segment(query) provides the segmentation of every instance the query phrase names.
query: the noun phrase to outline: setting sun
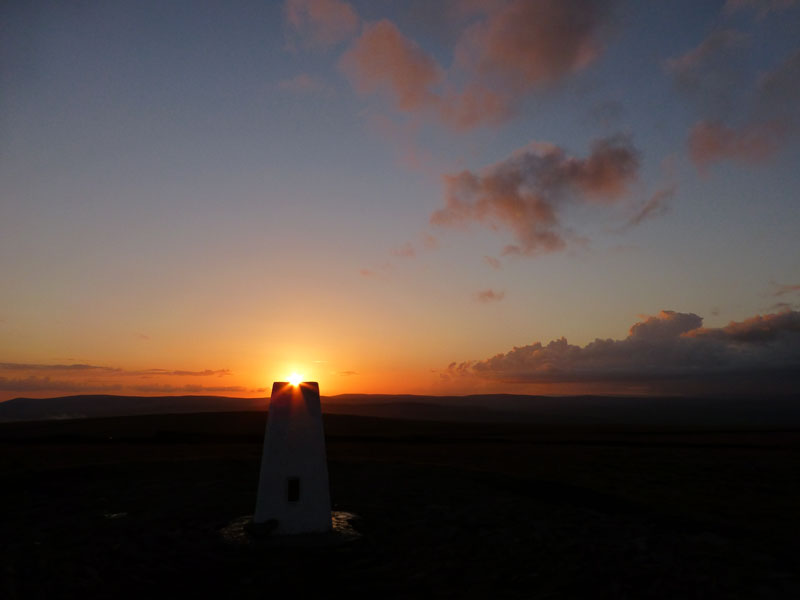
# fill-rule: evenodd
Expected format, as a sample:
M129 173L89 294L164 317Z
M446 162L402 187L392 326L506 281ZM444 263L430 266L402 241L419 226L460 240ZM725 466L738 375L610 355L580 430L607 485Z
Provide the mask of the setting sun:
M294 386L298 386L303 380L303 379L302 375L295 373L293 373L289 376L288 381Z

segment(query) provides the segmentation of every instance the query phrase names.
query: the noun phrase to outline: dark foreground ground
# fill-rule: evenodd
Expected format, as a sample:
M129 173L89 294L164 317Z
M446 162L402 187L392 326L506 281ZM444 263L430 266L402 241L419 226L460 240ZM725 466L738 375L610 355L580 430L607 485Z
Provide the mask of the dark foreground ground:
M225 542L219 531L254 509L265 413L170 415L0 425L0 598L143 598L156 597L306 598L313 593L324 597L591 598L800 598L800 431L720 432L648 431L418 422L329 415L326 420L333 508L358 514L359 540L333 547L290 547L265 544L239 545Z

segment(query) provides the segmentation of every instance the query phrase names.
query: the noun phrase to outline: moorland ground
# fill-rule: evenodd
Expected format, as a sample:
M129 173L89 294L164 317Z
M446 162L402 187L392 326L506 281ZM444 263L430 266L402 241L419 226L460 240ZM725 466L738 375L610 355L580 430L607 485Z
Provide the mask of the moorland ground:
M0 424L0 596L7 598L137 598L154 596L263 598L267 594L394 597L554 598L800 598L800 513L800 430L725 431L424 422L334 415L325 418L333 509L356 513L357 541L331 546L290 546L272 543L230 543L219 533L232 522L253 512L266 413L167 415Z

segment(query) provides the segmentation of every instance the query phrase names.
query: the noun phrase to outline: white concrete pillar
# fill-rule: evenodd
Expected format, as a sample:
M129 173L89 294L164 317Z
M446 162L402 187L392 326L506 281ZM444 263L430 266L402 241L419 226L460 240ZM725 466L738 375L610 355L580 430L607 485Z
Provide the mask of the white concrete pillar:
M296 385L286 382L274 382L272 390L262 460L254 522L261 523L272 520L277 522L274 534L292 534L330 531L332 526L330 497L325 445L318 384L314 382L304 382Z

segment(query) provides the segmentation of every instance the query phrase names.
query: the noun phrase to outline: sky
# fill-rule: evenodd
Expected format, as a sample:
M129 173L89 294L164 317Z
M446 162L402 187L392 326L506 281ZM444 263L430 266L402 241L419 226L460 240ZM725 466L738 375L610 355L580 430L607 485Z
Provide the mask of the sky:
M800 0L647 1L565 0L370 0L63 2L11 0L0 7L0 400L80 393L267 395L272 383L296 372L320 383L321 393L543 393L681 394L797 391L800 343Z

